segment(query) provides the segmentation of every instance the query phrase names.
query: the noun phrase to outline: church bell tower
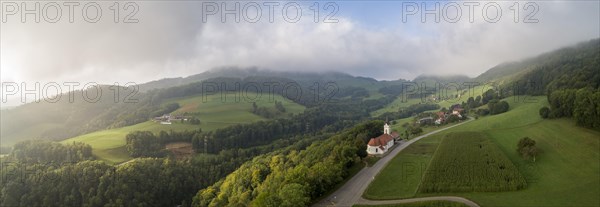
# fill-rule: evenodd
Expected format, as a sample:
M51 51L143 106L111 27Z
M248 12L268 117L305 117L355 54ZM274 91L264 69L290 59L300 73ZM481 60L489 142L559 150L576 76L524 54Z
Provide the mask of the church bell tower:
M386 117L386 121L384 125L384 134L388 134L389 136L390 132L390 127L388 123L388 119Z

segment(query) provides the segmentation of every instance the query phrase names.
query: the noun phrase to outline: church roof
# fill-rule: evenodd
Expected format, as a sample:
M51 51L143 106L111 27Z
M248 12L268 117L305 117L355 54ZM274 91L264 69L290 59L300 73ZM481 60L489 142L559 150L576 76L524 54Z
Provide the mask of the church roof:
M379 141L374 138L371 138L369 142L368 143L369 146L379 146L378 142Z
M375 138L371 138L369 142L368 143L369 146L382 146L387 144L388 142L393 140L393 138L391 135L385 134L383 134Z
M383 148L385 146L391 141L395 140L393 139L399 137L399 135L397 132L393 132L390 134L385 134L385 133L375 138L371 138L368 143L368 146L377 147ZM386 118L386 122L384 126L384 131L389 130L389 126Z
M383 134L378 137L376 138L380 140L381 140L383 144L384 144L390 141L391 139L392 141L392 137L388 134Z

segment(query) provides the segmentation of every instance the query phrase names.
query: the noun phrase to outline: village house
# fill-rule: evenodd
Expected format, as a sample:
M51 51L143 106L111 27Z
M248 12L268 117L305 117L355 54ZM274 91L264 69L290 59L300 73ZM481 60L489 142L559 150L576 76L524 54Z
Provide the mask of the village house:
M172 124L172 121L188 121L189 119L188 117L180 115L178 115L164 114L163 116L155 117L152 120L159 123L164 125L168 125Z
M462 115L461 114L463 113L464 109L459 106L458 106L454 108L452 112L453 115L457 115L460 118L462 118Z
M163 116L155 117L154 116L153 121L158 122L161 124L165 125L169 125L172 124L171 121L173 117L169 114L164 114Z
M395 141L399 136L400 135L396 132L392 132L391 133L389 124L386 122L384 126L384 133L381 135L375 138L371 138L367 145L367 150L366 150L369 155L380 155L385 153L393 146Z
M439 111L436 113L438 117L435 121L435 124L439 125L443 123L446 119L446 115L445 112L441 111Z
M435 124L439 125L445 122L448 118L448 116L453 115L458 116L456 117L462 118L462 113L463 115L464 109L459 105L461 104L455 104L450 107L453 110L446 113L443 111L439 111L436 113L437 117L434 122Z

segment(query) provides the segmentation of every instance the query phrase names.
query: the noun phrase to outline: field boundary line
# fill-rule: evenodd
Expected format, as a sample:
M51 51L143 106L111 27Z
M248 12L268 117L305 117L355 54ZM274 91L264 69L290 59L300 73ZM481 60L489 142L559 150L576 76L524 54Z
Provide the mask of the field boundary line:
M426 168L421 177L421 181L415 191L414 194L415 195L419 192L422 184L423 179L428 171L431 165L431 164L436 157L438 150L443 141L446 139L446 135L444 135L441 139L439 143L438 143L434 152Z
M418 202L425 201L448 201L462 203L471 207L480 207L478 204L468 199L463 197L451 196L435 196L431 197L423 197L406 199L390 200L369 200L362 198L358 200L356 204L365 205L376 205L397 204L401 204Z

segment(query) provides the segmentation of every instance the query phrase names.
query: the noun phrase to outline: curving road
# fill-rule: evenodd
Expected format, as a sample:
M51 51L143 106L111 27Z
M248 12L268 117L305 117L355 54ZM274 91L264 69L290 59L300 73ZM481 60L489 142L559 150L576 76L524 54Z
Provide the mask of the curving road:
M401 151L411 144L423 138L442 131L464 124L473 120L472 118L464 122L455 125L440 129L431 132L417 137L405 142L402 142L386 155L376 162L373 166L364 168L337 190L329 196L312 206L352 206L355 204L366 204L370 205L391 204L407 203L411 202L422 201L443 200L463 203L472 207L480 207L477 204L467 199L460 197L447 196L415 198L398 200L367 200L361 197L363 193L374 178L387 164L391 160Z

